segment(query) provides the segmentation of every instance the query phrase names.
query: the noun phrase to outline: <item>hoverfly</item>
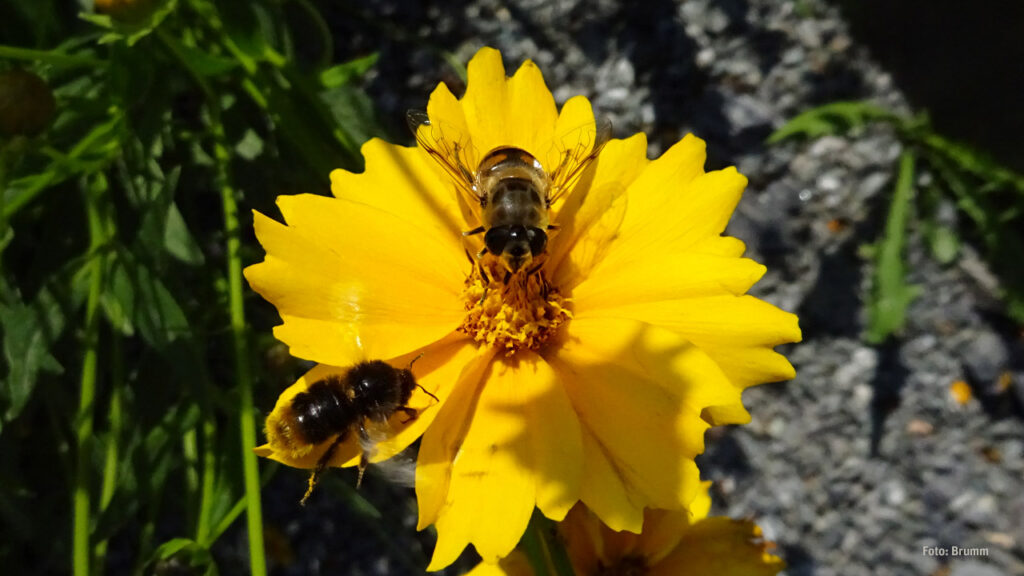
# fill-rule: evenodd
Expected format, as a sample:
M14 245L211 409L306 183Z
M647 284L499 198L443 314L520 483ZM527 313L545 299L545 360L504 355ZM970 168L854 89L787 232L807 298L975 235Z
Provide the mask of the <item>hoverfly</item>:
M489 151L481 157L469 142L468 136L440 123L434 123L424 111L410 110L406 119L419 145L442 167L480 221L480 225L463 233L464 237L484 233L484 248L477 253L478 260L488 253L499 258L506 271L505 282L514 274L525 268L530 275L540 267L528 268L545 250L549 231L556 228L550 224L550 210L553 204L573 190L588 167L598 156L611 135L611 124L604 120L569 131L555 138L556 166L545 166L528 151L513 146L501 146Z

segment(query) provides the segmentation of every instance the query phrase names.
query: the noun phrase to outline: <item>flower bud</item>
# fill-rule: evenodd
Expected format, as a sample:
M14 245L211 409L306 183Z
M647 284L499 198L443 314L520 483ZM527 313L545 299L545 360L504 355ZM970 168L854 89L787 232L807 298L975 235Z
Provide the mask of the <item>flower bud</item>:
M31 72L17 67L0 73L0 134L7 136L33 136L43 131L51 122L55 113L56 103L52 92L43 79Z
M158 0L94 0L94 8L96 12L109 15L115 20L128 23L138 22L150 15L158 3Z

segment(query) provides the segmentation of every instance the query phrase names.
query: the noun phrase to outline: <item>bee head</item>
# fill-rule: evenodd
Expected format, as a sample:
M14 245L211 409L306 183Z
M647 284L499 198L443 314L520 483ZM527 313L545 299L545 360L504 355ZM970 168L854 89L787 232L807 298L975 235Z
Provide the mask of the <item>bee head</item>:
M529 263L535 257L542 253L546 247L547 235L545 231L539 228L519 225L509 225L490 228L486 233L484 239L487 250L491 253L499 256L508 270L514 273Z

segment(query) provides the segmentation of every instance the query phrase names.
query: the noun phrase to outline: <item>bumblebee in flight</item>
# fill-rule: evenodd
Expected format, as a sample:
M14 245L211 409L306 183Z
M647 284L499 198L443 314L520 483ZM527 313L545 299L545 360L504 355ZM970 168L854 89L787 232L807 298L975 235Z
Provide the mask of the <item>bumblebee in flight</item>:
M438 398L417 383L411 370L412 364L406 369L397 369L382 360L359 362L342 374L331 375L310 384L307 390L296 395L284 409L277 409L267 418L266 433L268 442L275 450L294 455L308 454L316 446L333 439L329 447L318 460L309 480L309 486L300 503L305 503L312 493L320 476L337 449L353 431L358 435L362 449L357 488L360 484L368 462L375 452L372 427L385 425L392 415L402 411L406 416L406 423L418 417L417 410L407 405L414 388L418 387L435 400Z
M524 267L531 273L530 265L545 251L549 230L555 229L550 223L550 209L553 204L574 188L589 165L596 159L611 135L611 124L604 120L574 130L555 138L558 154L558 166L544 166L536 157L521 148L503 146L489 151L480 158L465 135L440 123L434 123L424 111L410 110L407 115L408 123L418 143L449 175L464 198L480 217L480 226L465 232L465 236L484 233L484 247L477 255L479 259L489 252L498 257L506 270L505 281ZM563 142L573 142L572 147L563 146Z

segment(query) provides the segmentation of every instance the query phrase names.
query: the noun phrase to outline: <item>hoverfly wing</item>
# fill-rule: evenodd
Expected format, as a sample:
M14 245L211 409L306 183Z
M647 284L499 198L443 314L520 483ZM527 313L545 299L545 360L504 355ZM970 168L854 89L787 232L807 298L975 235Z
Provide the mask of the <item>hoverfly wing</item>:
M587 124L567 131L555 138L555 144L557 151L558 164L550 173L551 185L547 200L549 207L568 192L575 188L585 171L599 155L601 151L610 139L612 134L612 125L607 119L599 118L592 124Z
M407 113L407 123L419 145L451 178L459 191L475 210L479 209L481 199L474 185L474 169L477 165L478 155L467 134L446 124L432 121L425 111L410 109Z

